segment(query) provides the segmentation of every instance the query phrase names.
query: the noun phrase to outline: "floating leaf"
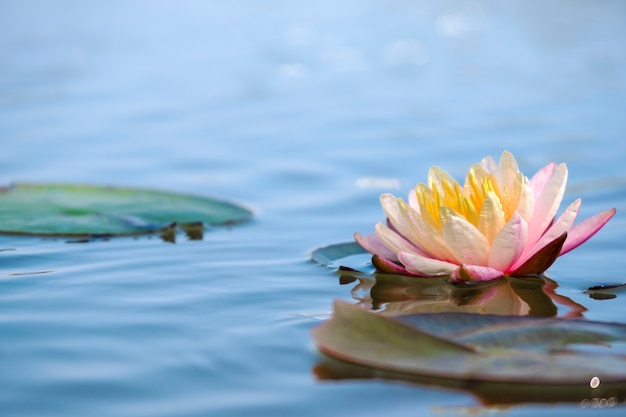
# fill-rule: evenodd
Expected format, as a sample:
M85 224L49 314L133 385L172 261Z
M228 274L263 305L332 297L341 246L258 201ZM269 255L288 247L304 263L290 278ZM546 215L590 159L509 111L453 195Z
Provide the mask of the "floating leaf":
M344 302L337 301L332 319L313 329L313 337L321 352L340 360L386 371L446 379L527 384L587 384L596 377L603 383L626 382L626 356L624 351L626 338L626 325L578 320L454 313L426 314L390 317L371 312ZM578 347L585 344L600 342L607 346L603 355L593 355ZM619 342L614 347L618 352L608 347L608 342Z
M333 244L315 249L311 254L311 260L321 265L335 268L346 267L363 271L372 269L371 265L366 265L371 258L371 255L355 242L344 242L346 243Z
M151 190L82 185L36 184L15 184L0 190L0 233L60 237L94 237L147 234L167 231L170 224L175 223L191 230L193 236L198 237L198 229L202 224L219 225L236 223L249 219L252 215L250 211L234 204L209 198Z
M616 298L618 294L626 292L626 283L624 284L600 285L591 287L584 291L585 293L589 294L590 298L599 300L610 299Z

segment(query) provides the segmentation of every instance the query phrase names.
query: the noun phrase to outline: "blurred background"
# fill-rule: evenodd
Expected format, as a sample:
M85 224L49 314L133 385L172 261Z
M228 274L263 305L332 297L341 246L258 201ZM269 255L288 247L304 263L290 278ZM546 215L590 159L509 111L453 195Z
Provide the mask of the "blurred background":
M461 181L467 168L489 153L497 158L503 149L511 150L528 176L550 161L567 162L570 172L566 202L583 197L582 217L615 206L619 213L588 245L557 262L550 271L563 294L589 309L586 318L622 320L626 311L621 299L592 301L581 290L596 283L623 283L626 188L626 25L626 3L619 1L436 1L380 0L296 2L284 1L25 1L0 1L0 183L15 181L88 183L147 187L220 197L248 205L256 211L256 219L248 224L207 234L202 242L179 241L175 246L144 238L71 245L61 241L1 237L0 248L13 248L0 257L0 335L0 406L17 414L128 415L275 415L277 411L311 415L381 414L408 408L430 412L433 408L476 404L471 395L376 382L332 384L316 382L310 371L317 359L308 330L328 316L333 297L351 299L350 288L338 285L334 272L308 262L308 252L315 247L350 240L353 232L369 233L382 217L377 195L385 191L404 196L417 182L425 181L429 166L439 165ZM522 406L510 415L531 413Z
M415 182L425 166L437 163L454 170L447 161L476 159L505 148L520 154L528 170L550 159L596 158L587 168L612 155L606 148L621 146L625 123L620 113L624 102L626 47L622 40L625 9L621 2L551 1L539 7L528 2L464 1L423 2L407 1L352 1L304 5L281 1L195 2L112 1L102 5L66 0L58 2L32 1L3 1L1 8L0 118L3 146L0 174L3 180L77 180L182 185L193 187L213 181L228 187L239 177L281 165L286 173L327 170L326 165L355 164L354 173L406 176ZM591 141L601 144L576 155L576 144Z

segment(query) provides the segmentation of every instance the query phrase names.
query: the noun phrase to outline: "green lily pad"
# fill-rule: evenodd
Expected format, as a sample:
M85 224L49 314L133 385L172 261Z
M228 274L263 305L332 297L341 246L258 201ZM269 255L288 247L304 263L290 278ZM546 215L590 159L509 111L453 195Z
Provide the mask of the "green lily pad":
M368 252L355 242L343 242L345 243L333 244L315 249L311 254L311 260L324 266L329 266L335 261L354 255L368 254Z
M31 235L49 237L99 237L136 235L158 233L172 228L173 222L193 232L193 226L234 224L249 219L253 214L246 208L224 201L203 197L152 190L85 185L39 184L15 184L0 189L0 234Z
M599 300L612 299L617 297L621 293L626 293L626 283L624 284L619 284L599 285L591 287L584 291L591 298Z
M333 318L313 330L313 338L322 353L343 361L380 370L442 379L539 385L601 384L626 382L626 325L582 320L455 313L423 314L390 317L374 313L338 300L335 304Z
M374 272L375 268L371 264L371 255L355 242L345 242L343 243L333 244L315 249L311 254L311 260L321 265L337 269L338 268L345 267L363 272Z

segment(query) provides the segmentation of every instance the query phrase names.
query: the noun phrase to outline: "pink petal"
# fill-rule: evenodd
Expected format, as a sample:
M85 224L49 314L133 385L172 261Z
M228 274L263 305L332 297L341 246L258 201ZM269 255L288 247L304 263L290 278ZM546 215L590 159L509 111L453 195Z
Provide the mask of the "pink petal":
M567 232L566 232L539 250L530 258L519 267L514 267L514 271L509 275L518 276L534 275L542 273L550 267L558 257L561 251L561 249L567 237Z
M396 232L387 227L382 223L380 222L375 225L375 234L385 247L395 254L402 251L410 252L422 255L424 255L423 251L416 247L402 236ZM393 259L392 257L387 259Z
M372 256L372 263L376 268L379 272L387 273L419 277L426 277L426 276L413 273L409 271L404 267L393 262L387 259L382 258L376 255Z
M539 170L529 181L528 185L533 191L534 195L536 199L543 191L547 184L554 174L557 166L555 162L551 162Z
M516 212L517 211L528 224L532 219L535 198L534 197L534 193L529 184L527 179L522 189Z
M387 217L388 228L394 231L403 238L412 244L415 250L417 250L424 255L424 248L420 246L419 231L412 222L409 215L404 207L406 204L396 197L391 194L382 194L380 197L380 203ZM386 243L384 243L394 251L398 252Z
M398 206L398 198L391 194L386 193L381 195L379 199L382 208L386 215L388 223L391 223L393 229L397 231L402 231L408 229L408 220L400 210Z
M484 170L490 173L495 173L497 169L498 165L490 154L481 160L480 164Z
M357 232L354 236L355 241L365 250L373 255L377 255L383 258L385 258L391 261L398 261L396 254L387 248L377 236L373 234L367 235L362 235Z
M534 245L544 233L553 220L562 200L565 191L565 187L567 179L567 168L565 164L561 164L554 169L552 175L544 186L542 182L546 179L541 175L537 181L541 180L541 182L532 183L537 176L536 174L530 182L531 186L535 192L539 191L539 194L535 194L535 202L532 219L529 223L528 232L528 245ZM541 187L540 189L534 187Z
M489 242L493 242L497 234L504 226L506 222L505 220L505 216L500 199L494 191L488 191L480 211L477 227L480 232L484 235Z
M565 211L561 214L542 236L537 243L536 247L542 247L570 229L578 214L581 203L581 199L577 199L569 205Z
M409 191L409 192L407 200L410 207L412 208L419 213L420 211L419 203L417 199L417 195L415 187Z
M561 250L560 255L562 255L574 249L586 241L592 236L612 218L616 212L615 207L597 214L584 220L573 227L569 230L567 238Z
M460 264L465 264L486 265L489 252L489 243L485 237L475 226L465 219L457 215L450 209L446 207L442 207L440 213L443 226L443 237L446 244Z
M516 179L516 177L519 172L519 168L517 162L514 157L510 152L506 150L502 152L497 168L495 172L495 176L502 192L504 188L511 189Z
M400 204L399 207L405 212L413 226L413 236L423 251L424 256L447 261L454 261L455 257L447 246L441 233L438 229L427 221L416 211L405 204Z
M549 228L534 245L528 245L524 251L513 266L514 269L520 266L534 255L535 253L568 230L574 222L580 208L581 200L577 199L569 206Z
M400 252L398 255L399 261L405 266L407 270L415 274L426 276L446 276L451 274L457 267L457 265L448 262L430 258L407 252Z
M489 259L487 265L492 268L503 271L507 271L513 263L522 253L526 243L527 235L527 224L519 213L515 212L511 219L507 222L494 239L492 243L489 255Z
M461 265L450 275L453 282L482 281L491 281L500 278L504 275L503 271L493 268L483 266L471 265Z

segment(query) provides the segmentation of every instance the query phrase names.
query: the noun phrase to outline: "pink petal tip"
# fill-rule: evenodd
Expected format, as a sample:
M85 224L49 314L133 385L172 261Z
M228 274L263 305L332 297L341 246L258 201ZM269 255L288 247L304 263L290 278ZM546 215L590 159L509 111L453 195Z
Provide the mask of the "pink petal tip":
M616 213L616 209L612 208L599 213L584 220L571 228L568 232L568 237L561 250L560 255L563 255L579 246L585 242L601 229Z

